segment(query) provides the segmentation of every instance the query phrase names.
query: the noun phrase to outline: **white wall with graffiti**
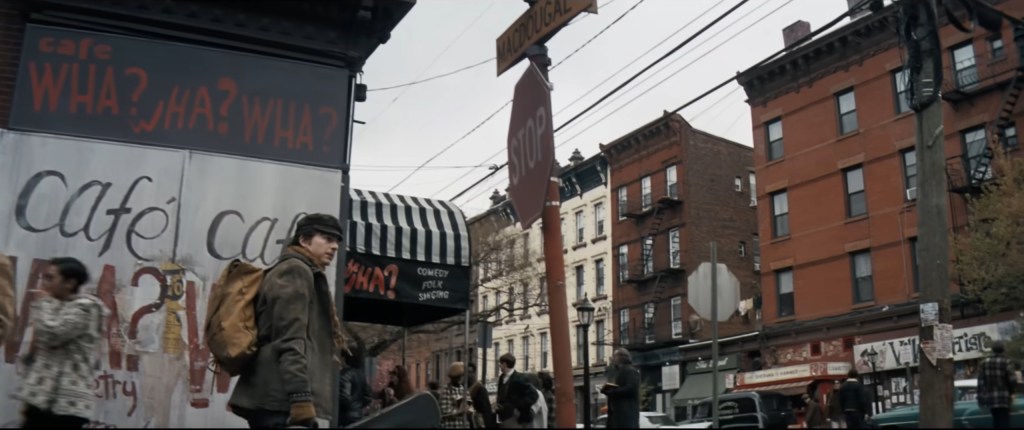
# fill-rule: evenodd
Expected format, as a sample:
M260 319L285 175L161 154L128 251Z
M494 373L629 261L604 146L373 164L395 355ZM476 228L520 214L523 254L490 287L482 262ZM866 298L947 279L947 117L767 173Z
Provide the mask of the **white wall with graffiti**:
M288 240L299 215L315 212L338 213L341 179L339 171L201 153L13 131L0 129L0 249L16 260L18 329L3 342L0 364L0 427L15 425L22 404L9 396L20 384L18 357L28 349L32 337L25 292L34 288L46 260L55 256L73 256L88 264L93 279L85 290L100 297L113 312L108 322L94 387L99 409L94 427L245 427L245 422L225 410L232 382L209 371L209 355L202 342L208 292L225 263L234 257L265 264L276 258Z

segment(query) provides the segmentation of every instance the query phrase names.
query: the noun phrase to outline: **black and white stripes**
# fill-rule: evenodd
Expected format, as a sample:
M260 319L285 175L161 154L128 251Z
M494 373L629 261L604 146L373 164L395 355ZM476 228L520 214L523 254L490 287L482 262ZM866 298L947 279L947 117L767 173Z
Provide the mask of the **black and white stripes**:
M470 246L468 230L463 212L451 203L445 201L353 189L349 208L348 245L350 251L396 258L440 264L470 266Z

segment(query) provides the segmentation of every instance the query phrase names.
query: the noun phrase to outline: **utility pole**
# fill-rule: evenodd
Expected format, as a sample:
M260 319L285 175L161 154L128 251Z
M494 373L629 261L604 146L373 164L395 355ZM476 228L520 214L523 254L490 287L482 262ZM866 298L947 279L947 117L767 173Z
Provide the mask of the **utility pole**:
M908 61L913 99L910 104L915 112L918 173L918 251L922 312L927 308L929 317L937 306L938 319L922 318L919 337L922 357L919 361L920 423L921 428L952 428L953 357L940 357L939 352L945 349L939 343L939 324L945 325L951 323L947 207L948 193L946 183L942 105L939 92L942 84L942 51L938 31L935 0L914 0L903 4L906 8Z
M711 242L710 247L710 257L712 269L711 274L711 312L712 342L711 346L712 352L712 409L712 428L720 428L718 400L719 394L719 366L718 299L718 292L717 271L718 267L717 250L717 242Z

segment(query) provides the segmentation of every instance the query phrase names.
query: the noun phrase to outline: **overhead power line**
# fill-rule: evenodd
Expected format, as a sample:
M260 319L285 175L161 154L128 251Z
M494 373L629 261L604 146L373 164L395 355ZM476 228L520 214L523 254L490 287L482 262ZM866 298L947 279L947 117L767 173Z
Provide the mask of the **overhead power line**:
M445 153L457 144L465 139L492 119L499 113L511 104L513 100L510 99L500 107L462 136L443 148L425 161L419 166L422 168ZM645 0L639 0L636 4L606 26L582 45L573 52L577 52L592 41L598 36L619 22L621 19ZM388 192L392 191L404 183L414 175L421 169L415 169L393 186L389 188ZM604 6L611 4L614 0L609 0Z
M779 56L793 49L830 29L853 13L863 8L870 0L863 0L855 6L850 8L831 21L819 28L800 38L789 45L772 54L753 65L747 68L748 70L765 64L775 59ZM668 113L673 114L677 113L698 102L709 95L719 90L730 83L734 81L737 77L733 76L708 90ZM479 180L475 182L450 199L455 200L470 191L481 183L494 176L508 166L506 161L490 172ZM558 128L562 128L568 124L564 124Z
M496 59L496 57L492 57L486 60L448 72L422 79L402 84L378 88L368 89L367 92L382 91L406 87L424 83L449 76L487 64Z

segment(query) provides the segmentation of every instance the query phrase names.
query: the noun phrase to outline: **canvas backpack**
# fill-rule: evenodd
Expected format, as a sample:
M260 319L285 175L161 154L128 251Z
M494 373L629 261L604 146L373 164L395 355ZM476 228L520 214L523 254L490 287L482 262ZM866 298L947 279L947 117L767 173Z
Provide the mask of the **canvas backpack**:
M205 332L206 344L214 359L215 371L225 371L232 376L237 376L245 369L258 350L258 334L255 310L255 301L261 287L265 270L236 258L221 273L217 282L212 289L205 324Z

